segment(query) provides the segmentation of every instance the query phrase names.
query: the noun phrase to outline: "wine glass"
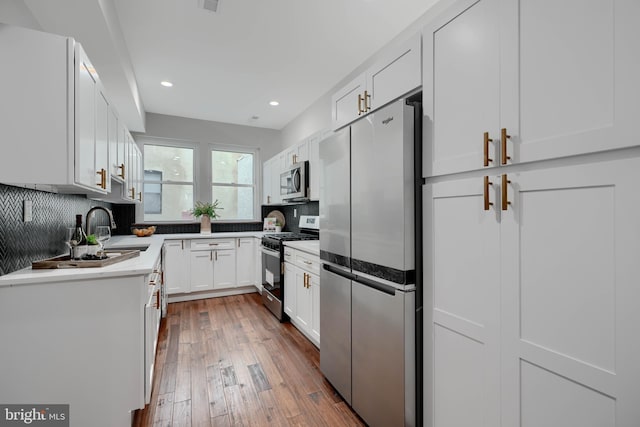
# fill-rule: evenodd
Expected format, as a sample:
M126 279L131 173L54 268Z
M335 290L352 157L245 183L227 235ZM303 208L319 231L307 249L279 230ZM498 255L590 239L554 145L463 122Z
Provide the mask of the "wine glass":
M97 226L96 229L96 237L100 245L100 250L102 253L101 257L104 257L104 243L108 241L110 239L111 235L111 230L110 226Z
M71 242L75 229L75 227L69 227L65 229L65 234L64 241L66 245L69 249L69 253L70 259L72 256L72 247L73 247Z

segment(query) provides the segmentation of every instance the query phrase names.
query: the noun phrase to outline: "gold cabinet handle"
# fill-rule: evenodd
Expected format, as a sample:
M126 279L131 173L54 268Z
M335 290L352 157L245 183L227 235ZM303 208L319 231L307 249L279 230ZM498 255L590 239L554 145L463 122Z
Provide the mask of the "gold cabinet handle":
M295 154L292 155L293 164L297 163L297 155Z
M270 202L271 196L267 196L267 204L268 204L272 203Z
M490 181L489 180L489 176L484 176L483 196L484 198L484 210L486 211L490 210L490 206L494 204L489 200L489 186L494 184Z
M364 110L365 112L371 110L371 107L369 102L371 98L371 96L366 89L364 92Z
M511 203L508 199L508 192L507 185L511 183L511 182L512 181L508 180L507 174L503 174L501 178L502 178L501 187L501 207L503 211L509 210L508 209L508 205L512 204Z
M125 179L125 164L123 163L121 163L118 167L121 171L118 175L120 178Z
M362 103L363 99L361 94L358 94L358 115L360 115L362 114L364 110L362 108Z
M210 254L210 261L213 261L213 251L211 251Z
M493 141L489 136L489 132L484 132L483 152L484 156L483 166L485 167L489 166L489 163L494 161L489 156L489 143Z
M105 189L107 188L106 181L106 171L103 167L101 170L96 172L97 175L100 175L100 182L96 185L103 189Z
M218 253L217 251L213 251L215 252L214 258L215 256L215 261L219 260L218 259Z
M135 187L132 187L130 190L131 194L130 198L133 200L135 200Z
M511 139L511 136L507 134L507 129L502 127L501 132L501 162L502 166L507 164L507 160L511 160L511 157L507 155L507 139Z
M142 201L142 192L138 192L138 199L141 203Z

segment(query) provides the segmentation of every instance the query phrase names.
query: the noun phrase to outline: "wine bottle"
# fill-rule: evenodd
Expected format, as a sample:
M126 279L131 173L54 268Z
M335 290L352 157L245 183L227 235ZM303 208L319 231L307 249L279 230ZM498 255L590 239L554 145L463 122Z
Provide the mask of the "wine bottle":
M75 228L70 241L71 247L72 258L77 260L81 259L86 254L87 250L87 239L86 234L82 227L82 215L76 215L76 223Z

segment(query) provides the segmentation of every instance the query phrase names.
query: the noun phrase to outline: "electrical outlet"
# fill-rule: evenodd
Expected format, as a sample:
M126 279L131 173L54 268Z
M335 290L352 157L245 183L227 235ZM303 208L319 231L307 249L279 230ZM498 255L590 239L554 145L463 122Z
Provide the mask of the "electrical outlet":
M298 209L294 208L293 213L294 218L298 217L297 216L297 210Z
M24 200L23 203L23 221L26 222L31 222L33 218L32 205L32 201L28 200Z

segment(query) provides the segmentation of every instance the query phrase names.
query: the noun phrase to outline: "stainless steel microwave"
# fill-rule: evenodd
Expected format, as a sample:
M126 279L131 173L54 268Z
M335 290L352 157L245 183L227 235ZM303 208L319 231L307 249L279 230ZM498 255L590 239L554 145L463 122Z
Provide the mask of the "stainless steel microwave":
M280 174L280 189L281 199L284 201L291 201L308 200L308 192L309 180L308 182L309 165L309 161L304 161L292 165L285 171Z

